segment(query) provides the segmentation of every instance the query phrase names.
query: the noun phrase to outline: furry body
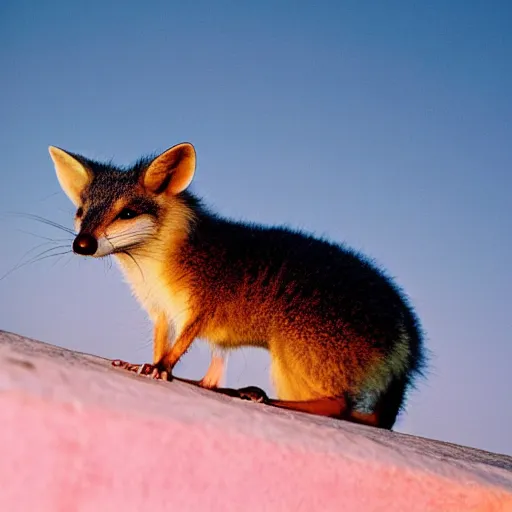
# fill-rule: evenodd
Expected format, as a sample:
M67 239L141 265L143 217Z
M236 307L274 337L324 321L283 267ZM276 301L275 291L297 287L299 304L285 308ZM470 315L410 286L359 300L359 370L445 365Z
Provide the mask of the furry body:
M421 371L424 359L420 326L405 298L389 278L364 257L342 246L283 228L271 228L230 221L212 213L187 189L195 168L195 153L190 145L179 145L153 159L146 159L125 170L97 163L80 156L63 152L53 156L62 187L77 206L76 227L85 242L95 240L93 256L114 255L134 293L155 323L154 363L169 372L197 336L206 340L213 346L224 349L252 346L267 348L271 357L273 378L279 400L304 401L347 395L358 410L379 411L378 427L391 428L404 403L406 391ZM74 190L77 172L85 171L83 182ZM131 211L135 216L120 213Z

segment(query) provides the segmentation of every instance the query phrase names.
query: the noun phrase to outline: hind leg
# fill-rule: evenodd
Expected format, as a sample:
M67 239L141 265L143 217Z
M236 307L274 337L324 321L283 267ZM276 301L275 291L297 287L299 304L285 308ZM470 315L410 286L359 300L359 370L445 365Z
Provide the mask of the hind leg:
M265 403L276 407L304 412L322 416L326 416L385 429L391 430L401 409L404 400L405 390L407 386L407 379L405 375L393 379L384 390L371 400L372 404L367 411L360 410L360 403L352 398L354 394L346 392L342 393L327 394L322 397L303 400L268 399ZM293 396L294 392L293 384L297 385L292 376L284 372L280 373L274 372L279 397L284 393ZM295 395L300 397L305 393L304 388ZM359 394L359 399L364 395Z
M211 353L211 361L206 373L199 383L203 387L210 389L220 388L226 371L228 357L226 352L216 348L212 348Z
M307 372L297 371L296 366L293 372L284 358L272 355L272 375L278 398L266 400L265 403L275 407L355 422L372 426L378 426L380 422L379 414L374 412L368 413L362 412L355 409L347 391L340 379L334 391L317 380L311 378Z

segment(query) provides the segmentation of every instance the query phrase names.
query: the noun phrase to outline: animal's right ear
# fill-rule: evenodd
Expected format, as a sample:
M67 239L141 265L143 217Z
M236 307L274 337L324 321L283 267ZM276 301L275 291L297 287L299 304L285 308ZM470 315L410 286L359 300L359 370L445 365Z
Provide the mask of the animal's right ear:
M77 159L62 149L50 145L49 152L54 164L57 176L61 187L71 201L78 207L81 203L81 194L91 182L93 178L92 172L88 169Z
M195 150L192 144L188 143L182 143L170 148L158 156L150 163L143 176L143 184L146 189L154 193L159 194L165 192L172 195L178 194L186 189L190 184L194 176L196 163Z

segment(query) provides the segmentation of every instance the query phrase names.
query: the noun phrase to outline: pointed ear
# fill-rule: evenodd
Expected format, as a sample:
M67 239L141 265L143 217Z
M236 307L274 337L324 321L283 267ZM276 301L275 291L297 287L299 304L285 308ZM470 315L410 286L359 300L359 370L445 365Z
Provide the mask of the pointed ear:
M55 166L56 173L61 187L71 201L78 207L81 202L81 195L85 188L89 185L93 178L92 172L88 169L74 157L58 147L49 146L49 152Z
M190 184L193 178L195 171L196 161L195 150L192 144L186 143L182 143L167 150L154 159L149 165L143 176L143 184L146 189L158 194L164 192L173 195L178 194L186 189Z

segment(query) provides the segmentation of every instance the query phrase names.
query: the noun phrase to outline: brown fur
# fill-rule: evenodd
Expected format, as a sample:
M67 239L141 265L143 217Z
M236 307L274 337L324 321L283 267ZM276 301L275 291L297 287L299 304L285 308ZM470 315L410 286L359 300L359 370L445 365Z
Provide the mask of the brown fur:
M154 323L154 365L161 374L169 374L196 338L204 338L213 346L230 349L246 346L262 347L270 351L272 372L279 401L270 401L273 405L333 416L390 428L403 403L405 391L422 367L421 333L414 314L401 294L385 276L361 256L339 246L284 229L253 226L226 221L211 214L187 191L195 170L195 151L191 145L182 144L168 150L152 160L142 160L126 172L53 148L52 152L61 186L80 209L75 221L82 244L75 249L94 256L114 254L137 297ZM77 190L75 174L84 187Z
M307 400L338 395L341 390L357 392L357 384L373 366L384 360L384 355L363 338L352 334L350 345L341 348L335 341L339 329L335 322L320 324L311 303L305 303L296 297L290 304L278 298L279 278L269 286L262 286L261 281L251 282L244 280L240 286L232 287L230 283L212 279L209 273L200 260L203 255L193 252L185 241L172 250L179 257L169 260L167 268L172 269L163 277L170 287L187 289L189 296L189 319L181 335L165 355L155 363L170 372L196 338L203 338L215 345L227 348L237 348L241 345L267 348L271 354L273 375L279 398L285 400ZM208 255L210 259L222 266L222 248L217 255ZM293 319L286 313L286 309L295 310ZM332 351L336 351L336 358L332 357ZM292 289L297 284L289 284ZM340 362L344 368L340 372Z

